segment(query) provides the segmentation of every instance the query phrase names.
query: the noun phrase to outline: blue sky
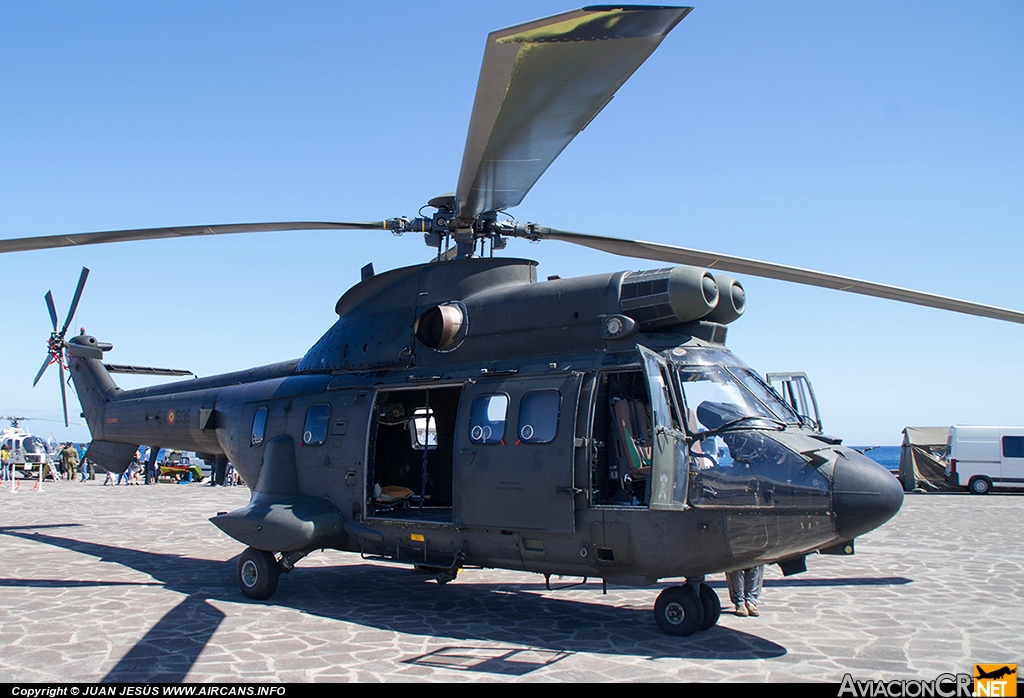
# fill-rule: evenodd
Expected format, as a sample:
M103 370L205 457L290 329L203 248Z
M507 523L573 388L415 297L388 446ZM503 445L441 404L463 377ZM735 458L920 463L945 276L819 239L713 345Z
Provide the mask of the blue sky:
M791 264L1019 309L1024 308L1024 41L1024 5L1015 2L785 3L711 1L698 5L513 211L518 219L570 230L645 239ZM485 35L491 30L575 8L559 2L218 3L214 2L2 3L0 11L0 238L153 226L284 220L362 220L414 214L427 199L455 187ZM380 270L424 261L430 252L416 236L338 232L266 234L149 242L7 255L0 259L0 294L6 319L0 358L0 413L60 419L56 371L31 389L50 328L42 294L52 287L62 318L82 265L93 271L75 324L115 345L110 361L186 368L208 375L300 356L334 322L333 304L370 260ZM729 346L759 371L805 370L815 382L827 429L852 444L896 444L905 425L1024 424L1023 326L747 277L748 314L730 327ZM660 266L554 243L511 242L504 254L538 259L541 274L566 276ZM86 431L39 420L30 429L83 439Z

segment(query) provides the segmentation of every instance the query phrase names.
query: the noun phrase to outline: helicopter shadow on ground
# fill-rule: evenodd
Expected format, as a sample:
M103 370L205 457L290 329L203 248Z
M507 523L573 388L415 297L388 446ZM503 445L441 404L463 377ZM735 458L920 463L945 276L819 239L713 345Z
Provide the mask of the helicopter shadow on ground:
M401 633L451 639L458 643L464 641L502 643L505 652L541 651L556 659L578 652L658 658L747 660L777 657L787 653L785 647L751 634L719 626L683 639L662 634L654 624L649 607L587 601L580 598L551 598L542 584L474 582L472 569L451 584L441 585L405 567L358 562L350 565L297 568L283 578L273 601L266 604L334 620ZM164 587L187 597L162 617L104 677L105 682L138 681L182 681L227 616L208 601L247 602L235 586L235 560L215 561L81 541L19 527L0 527L0 535L74 551L133 569L158 580ZM534 664L496 661L492 656L481 663L489 671L505 665L513 674ZM0 586L55 586L57 580L0 580ZM437 651L404 661L428 665L441 659ZM593 585L594 597L600 599L600 586ZM84 583L71 581L64 585L71 588ZM120 580L109 585L126 585Z
M850 578L806 578L765 580L763 585L767 587L792 587L855 586L899 586L913 583L913 580L905 577L852 577Z

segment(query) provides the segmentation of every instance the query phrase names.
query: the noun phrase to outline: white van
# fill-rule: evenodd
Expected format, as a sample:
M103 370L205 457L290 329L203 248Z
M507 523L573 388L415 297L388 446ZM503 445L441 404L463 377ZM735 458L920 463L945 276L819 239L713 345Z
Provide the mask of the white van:
M966 487L974 494L987 494L992 487L1024 489L1024 427L953 426L950 431L947 467L945 471L945 479L948 485Z

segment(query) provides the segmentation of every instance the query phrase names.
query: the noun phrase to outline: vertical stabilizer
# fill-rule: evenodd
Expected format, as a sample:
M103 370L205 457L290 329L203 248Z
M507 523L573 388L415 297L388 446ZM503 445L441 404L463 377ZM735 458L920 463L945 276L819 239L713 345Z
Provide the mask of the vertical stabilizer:
M112 344L98 342L94 337L82 334L73 337L68 341L66 350L68 366L82 409L82 413L86 420L93 438L102 440L104 432L106 405L122 391L115 383L102 362L103 353L112 349Z

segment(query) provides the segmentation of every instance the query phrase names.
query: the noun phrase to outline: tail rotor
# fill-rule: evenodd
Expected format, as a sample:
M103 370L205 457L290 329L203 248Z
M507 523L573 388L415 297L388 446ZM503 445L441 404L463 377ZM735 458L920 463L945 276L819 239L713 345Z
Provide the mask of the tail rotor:
M58 318L52 294L49 290L45 295L45 299L53 328L47 344L47 356L33 382L33 387L37 384L49 366L55 362L58 366L65 426L69 426L65 381L65 349L67 345L65 338L67 332L72 322L82 295L89 272L88 268L83 267L74 296L64 323L58 331Z

